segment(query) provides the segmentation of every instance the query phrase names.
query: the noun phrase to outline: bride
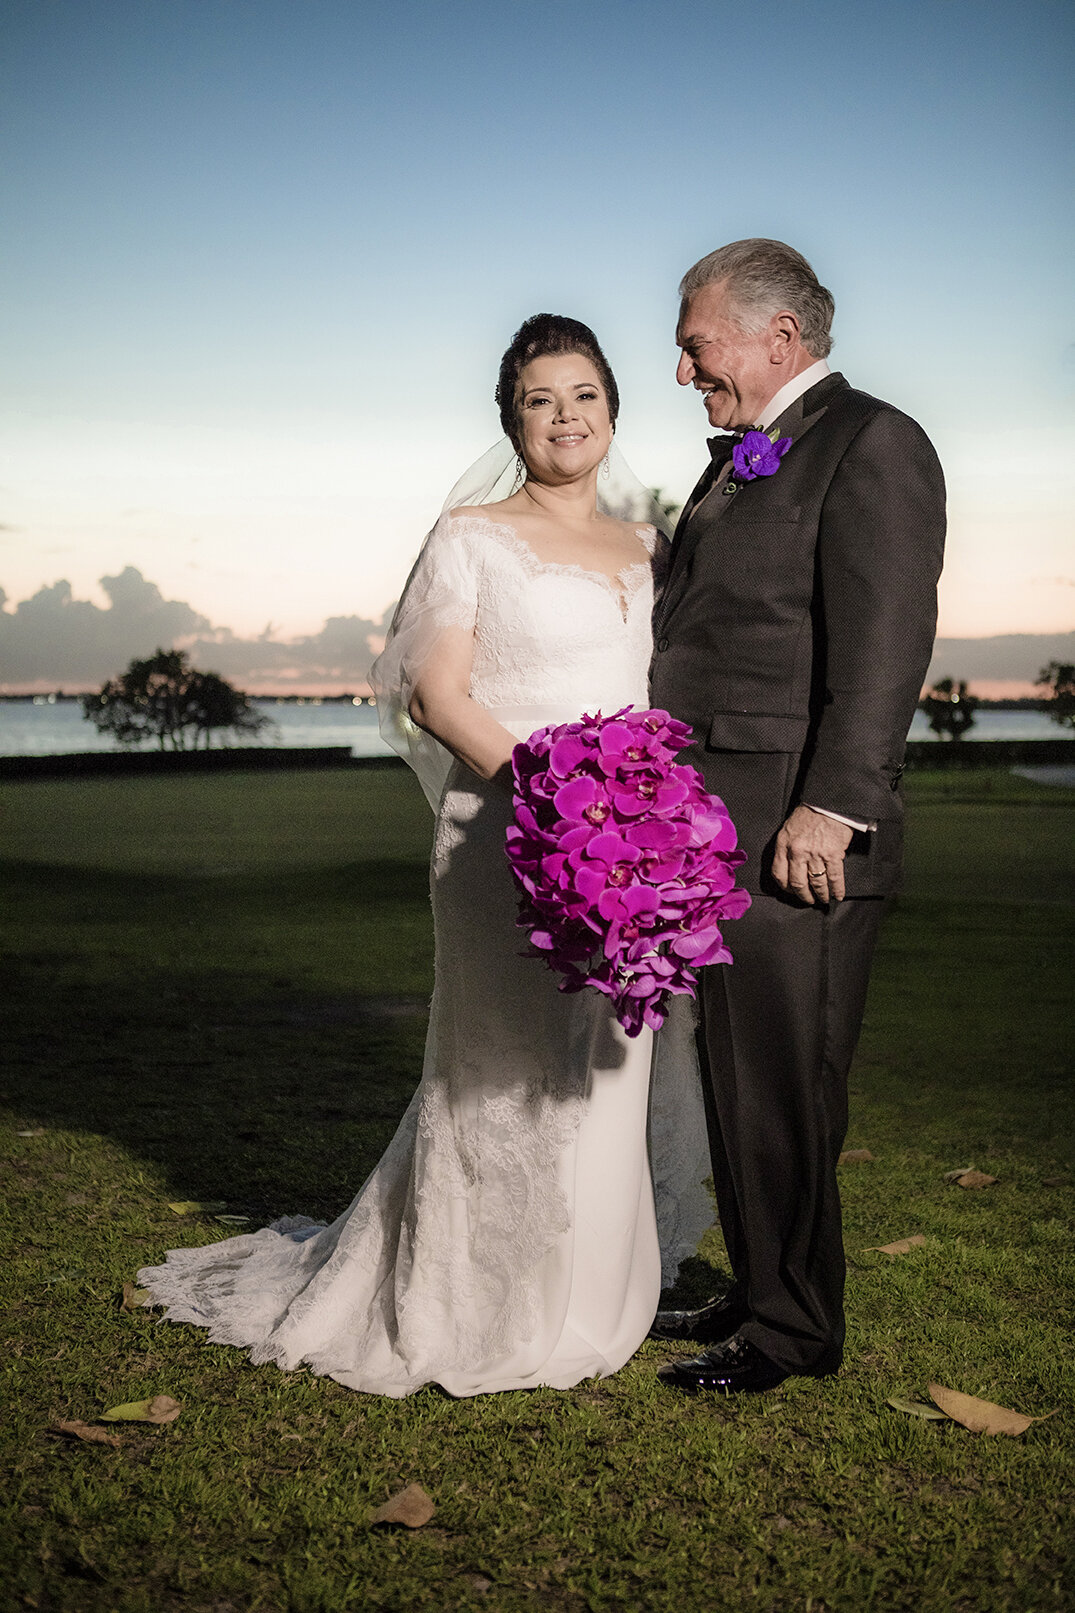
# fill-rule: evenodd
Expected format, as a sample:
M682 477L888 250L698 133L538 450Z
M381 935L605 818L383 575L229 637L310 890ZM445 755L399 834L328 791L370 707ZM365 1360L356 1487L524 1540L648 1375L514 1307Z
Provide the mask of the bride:
M502 359L496 397L506 438L459 483L419 555L372 676L386 738L411 761L436 812L431 878L436 948L435 986L421 1083L388 1149L348 1209L328 1228L298 1217L203 1248L170 1251L163 1265L139 1272L139 1281L171 1319L206 1326L211 1340L246 1347L253 1361L308 1367L353 1389L399 1397L434 1382L456 1396L545 1385L562 1389L621 1368L645 1337L666 1284L713 1217L703 1186L708 1164L689 1017L681 998L659 1036L626 1037L605 997L592 989L565 996L542 960L526 956L503 839L511 816L510 758L514 745L543 725L647 702L651 611L666 544L649 515L658 513L611 446L619 404L615 379L592 331L573 319L539 314L525 322Z

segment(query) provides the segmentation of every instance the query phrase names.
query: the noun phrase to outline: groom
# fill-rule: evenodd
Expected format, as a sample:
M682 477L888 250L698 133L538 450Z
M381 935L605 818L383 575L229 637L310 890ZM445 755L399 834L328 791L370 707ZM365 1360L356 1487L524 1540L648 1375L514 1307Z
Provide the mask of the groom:
M681 754L726 803L749 857L742 874L753 904L728 935L735 962L701 972L699 1041L718 1206L735 1282L728 1296L699 1312L660 1312L656 1335L689 1338L710 1347L661 1371L674 1388L732 1393L768 1389L792 1374L820 1376L837 1371L842 1358L844 1262L836 1166L847 1123L846 1080L863 1013L871 958L883 906L900 873L903 749L932 649L945 522L943 478L935 451L917 423L828 370L833 299L798 252L778 241L734 242L699 261L681 281L677 381L700 392L710 424L721 434L756 429L736 451L737 435L710 438L711 460L677 523L669 577L656 622L651 701L693 725L695 742Z

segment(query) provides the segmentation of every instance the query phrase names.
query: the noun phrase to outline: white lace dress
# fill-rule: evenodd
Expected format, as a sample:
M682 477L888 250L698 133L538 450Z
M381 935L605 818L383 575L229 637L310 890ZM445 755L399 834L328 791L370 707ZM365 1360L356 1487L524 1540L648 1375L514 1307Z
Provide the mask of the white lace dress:
M703 1183L709 1167L688 1007L682 998L660 1037L656 1062L650 1032L628 1039L598 992L563 995L543 961L526 957L503 842L511 808L506 793L454 762L439 793L431 872L437 971L422 1079L389 1147L349 1208L328 1228L298 1217L202 1248L176 1251L137 1278L171 1319L205 1326L211 1340L246 1347L255 1362L303 1363L353 1389L399 1397L433 1381L456 1396L542 1385L563 1388L622 1367L648 1333L664 1275L668 1282L713 1217ZM440 625L468 625L474 632L472 695L520 739L546 723L645 703L658 534L646 527L638 535L651 556L613 578L539 560L511 528L484 517L445 516L430 535L402 600L380 673L394 660L397 703L415 676L416 643L428 647ZM427 738L411 729L410 741L432 755Z

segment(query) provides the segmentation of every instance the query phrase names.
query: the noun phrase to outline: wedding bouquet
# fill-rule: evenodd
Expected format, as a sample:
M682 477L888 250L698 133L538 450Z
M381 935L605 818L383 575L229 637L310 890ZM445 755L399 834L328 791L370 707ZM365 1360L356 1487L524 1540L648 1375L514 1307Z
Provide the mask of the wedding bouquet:
M519 926L528 931L531 949L563 976L558 989L572 993L588 985L608 996L628 1035L637 1037L643 1026L661 1027L672 995L695 995L697 967L732 960L719 925L745 912L751 897L735 885L736 870L745 858L723 802L706 791L698 770L673 760L691 736L691 729L664 711L626 708L609 717L584 715L579 721L540 729L513 751L515 821L506 834L506 852L520 892Z

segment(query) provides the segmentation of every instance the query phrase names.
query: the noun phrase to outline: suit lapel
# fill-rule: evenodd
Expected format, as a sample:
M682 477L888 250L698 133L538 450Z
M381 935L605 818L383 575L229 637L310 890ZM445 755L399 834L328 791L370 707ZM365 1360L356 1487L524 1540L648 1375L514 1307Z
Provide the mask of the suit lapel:
M685 591L689 575L689 563L697 547L739 495L724 495L723 490L730 478L726 469L723 475L716 463L711 463L688 499L674 533L669 575L659 613L659 622L663 625ZM792 437L792 449L824 415L833 396L847 385L842 375L838 372L827 376L793 402L769 429L771 437ZM699 511L704 502L704 512Z

